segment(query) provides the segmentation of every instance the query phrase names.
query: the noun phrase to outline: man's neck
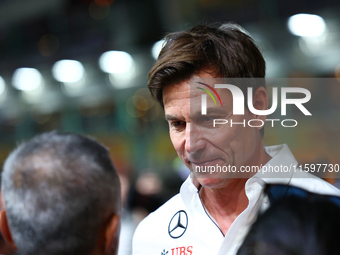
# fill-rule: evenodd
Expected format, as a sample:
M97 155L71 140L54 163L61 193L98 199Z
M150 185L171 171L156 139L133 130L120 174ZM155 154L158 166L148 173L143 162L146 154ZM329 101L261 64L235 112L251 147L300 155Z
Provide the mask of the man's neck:
M206 209L209 213L214 219L223 233L225 235L233 222L240 213L245 210L248 205L248 199L245 192L245 184L248 179L232 179L229 184L225 187L218 189L206 188L202 187L200 191L200 195L202 202Z
M238 179L229 179L229 182L221 188L213 189L215 188L208 188L202 187L200 191L200 195L202 202L206 209L214 219L225 236L231 225L240 213L244 211L247 207L249 202L248 198L245 192L245 184L248 178L242 178ZM265 165L271 158L265 151L263 147L262 148L259 159L259 164Z

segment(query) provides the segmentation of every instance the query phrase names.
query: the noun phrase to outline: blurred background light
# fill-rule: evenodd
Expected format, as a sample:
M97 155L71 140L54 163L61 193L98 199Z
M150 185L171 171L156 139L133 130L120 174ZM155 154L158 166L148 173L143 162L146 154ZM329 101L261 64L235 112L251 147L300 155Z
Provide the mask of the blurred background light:
M109 73L109 80L113 87L119 89L128 88L136 86L136 83L132 81L135 76L136 71L135 67L136 67L135 63L132 57L129 53L122 51L109 51L104 53L103 53L99 59L99 65L102 71Z
M15 70L15 71L12 78L12 83L14 87L20 90L27 91L32 91L37 89L42 86L42 82L43 82L42 76L38 70L34 68L19 68Z
M122 51L109 51L102 54L99 60L99 65L102 70L103 71L107 73L124 74L130 72L134 65L134 63L133 59L129 53Z
M324 33L326 28L326 24L323 18L317 15L307 14L297 14L292 16L291 16L288 21L288 27L291 33L298 36L307 37L316 37L320 36Z
M6 84L3 78L0 76L0 96L4 94L5 92Z
M135 76L135 71L134 67L133 67L130 72L124 73L110 73L109 76L109 80L111 84L114 88L121 89L129 88L137 86L138 83L134 82L133 79Z
M43 86L38 86L38 87L32 90L23 90L21 94L22 98L28 103L33 104L39 103L41 100L44 90Z
M161 179L154 173L150 172L142 174L141 174L136 183L136 188L140 194L144 195L153 195L157 194L161 191L162 183Z
M152 48L151 52L154 59L157 60L158 57L160 52L163 47L163 45L165 41L163 38L162 40L160 40L155 43L154 44L152 47Z
M85 85L84 80L82 80L77 82L71 83L62 83L61 88L64 93L68 96L73 97L79 96L83 94Z
M83 66L79 61L73 60L58 60L54 65L52 69L52 72L55 79L60 82L69 83L76 83L80 81L84 76L85 71Z
M321 50L324 49L325 46L326 48L327 38L326 36L320 36L318 37L300 37L298 41L300 49L305 55L311 57L322 54L325 54L325 52Z

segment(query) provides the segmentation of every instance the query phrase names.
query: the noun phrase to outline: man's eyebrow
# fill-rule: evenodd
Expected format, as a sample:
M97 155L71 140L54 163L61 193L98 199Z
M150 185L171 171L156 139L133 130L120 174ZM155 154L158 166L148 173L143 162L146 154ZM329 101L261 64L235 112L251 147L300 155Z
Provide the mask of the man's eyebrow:
M213 114L213 113L218 114L225 114L229 112L224 108L222 107L208 107L207 110L207 112Z
M211 107L207 108L207 114L210 115L219 115L224 116L232 114L230 113L232 112L228 112L225 108L219 107ZM195 112L190 112L191 116L201 116L202 114L201 115L201 110L199 110Z
M165 115L165 119L168 121L173 120L178 120L178 118L172 115Z
M179 120L181 119L177 117L172 115L166 114L165 116L165 120L169 121L170 120Z

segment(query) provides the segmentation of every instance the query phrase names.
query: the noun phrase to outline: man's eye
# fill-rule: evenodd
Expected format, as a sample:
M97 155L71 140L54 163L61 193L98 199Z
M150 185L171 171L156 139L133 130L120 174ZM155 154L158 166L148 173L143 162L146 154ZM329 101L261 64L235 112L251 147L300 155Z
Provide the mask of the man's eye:
M212 120L216 118L212 116L207 115L209 116L201 116L200 121L203 122L207 122L212 121L214 121Z
M171 122L170 124L172 128L179 129L185 127L185 122L183 121L173 121L175 122Z

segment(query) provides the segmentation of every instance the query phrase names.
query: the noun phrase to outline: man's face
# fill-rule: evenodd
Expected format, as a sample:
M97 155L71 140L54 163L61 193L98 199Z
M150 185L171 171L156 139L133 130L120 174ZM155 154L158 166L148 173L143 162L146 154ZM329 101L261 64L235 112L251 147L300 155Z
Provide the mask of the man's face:
M259 155L262 144L262 140L258 128L251 127L247 126L248 120L257 118L247 110L245 110L245 115L233 115L232 108L232 95L230 91L226 89L216 89L220 96L224 106L215 106L212 100L207 99L207 115L201 115L201 95L206 93L191 85L189 80L174 85L166 86L163 91L163 97L165 116L169 124L170 138L180 158L194 174L202 186L216 188L223 186L230 181L231 174L227 172L218 174L204 173L198 173L197 169L212 166L230 167L234 166L238 169L243 166L259 165ZM226 119L229 123L224 125L217 125L213 127L213 119ZM197 77L202 78L213 78L210 74L202 72ZM229 124L231 120L242 124L245 119L246 127L241 124L236 124L231 127ZM215 84L209 84L211 87ZM206 80L211 82L212 79Z

